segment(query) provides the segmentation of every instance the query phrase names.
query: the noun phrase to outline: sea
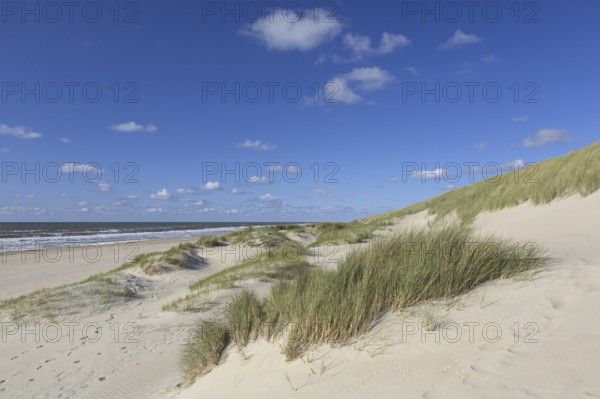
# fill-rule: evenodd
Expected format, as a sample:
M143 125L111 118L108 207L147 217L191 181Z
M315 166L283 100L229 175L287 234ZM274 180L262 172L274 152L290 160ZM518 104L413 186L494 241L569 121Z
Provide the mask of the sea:
M212 235L220 235L242 229L248 226L257 226L272 225L277 223L244 223L228 222L224 223L214 222L142 222L130 223L118 222L112 223L0 223L0 252L34 250L55 247L94 245L107 244L122 242L174 238L182 238Z

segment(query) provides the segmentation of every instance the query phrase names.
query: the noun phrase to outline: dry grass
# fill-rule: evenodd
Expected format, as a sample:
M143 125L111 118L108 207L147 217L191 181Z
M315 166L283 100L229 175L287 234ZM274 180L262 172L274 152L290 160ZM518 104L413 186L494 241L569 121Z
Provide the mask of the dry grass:
M378 240L368 247L352 252L335 271L296 269L293 279L283 280L272 287L271 296L260 302L250 292L239 295L228 307L223 325L239 347L243 347L251 337L261 335L272 340L287 332L288 337L284 352L288 359L295 359L309 346L322 343L343 344L369 330L384 313L432 300L454 297L490 280L502 278L537 269L546 262L542 250L532 244L516 246L492 236L474 236L470 229L459 226L448 226L431 230L409 230L390 238ZM188 368L186 372L189 378L195 378Z
M375 222L417 213L426 210L438 216L438 220L455 211L461 220L466 223L472 221L476 215L484 211L493 211L515 206L530 200L534 204L545 204L557 199L576 194L584 196L589 195L600 189L600 142L562 157L544 161L523 170L510 172L489 180L451 191L433 199L396 211L367 218L365 222Z

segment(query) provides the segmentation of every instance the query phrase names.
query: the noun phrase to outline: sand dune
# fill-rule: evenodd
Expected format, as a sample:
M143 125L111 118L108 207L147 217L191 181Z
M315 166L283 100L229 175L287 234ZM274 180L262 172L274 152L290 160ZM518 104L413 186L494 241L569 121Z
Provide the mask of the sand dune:
M162 306L186 294L188 284L232 265L239 259L212 254L198 268L148 276L131 271L132 275L145 282L136 299L97 309L83 306L70 320L55 320L62 327L63 335L55 344L47 341L52 332L46 321L46 337L42 332L25 336L11 330L14 326L4 323L0 352L0 393L15 397L124 398L190 398L207 397L230 398L301 397L332 398L401 397L444 398L535 398L600 397L600 383L597 376L600 371L600 320L598 316L600 300L600 230L597 226L600 214L600 197L598 193L586 198L572 197L536 208L528 204L479 216L473 225L477 231L495 233L521 241L531 239L543 244L555 261L536 275L489 283L453 300L422 305L398 314L387 314L373 330L346 347L321 346L306 353L301 359L286 363L278 343L260 341L249 344L242 352L230 346L221 364L185 389L177 362L197 320L208 317L241 288L210 293L211 307L204 312L183 314L161 311ZM45 270L38 264L9 268L2 282L4 296L28 292L39 287L65 282L58 272ZM377 235L393 234L397 229L413 225L426 225L427 215L423 213L398 221ZM422 324L428 314L435 314L440 324L436 331L426 331ZM268 282L253 280L244 285L265 293L268 289ZM65 334L67 321L77 322L72 341ZM335 256L341 257L355 246L341 245ZM149 250L164 249L165 242L145 248ZM107 265L95 265L95 272L104 270ZM93 343L96 329L103 335Z

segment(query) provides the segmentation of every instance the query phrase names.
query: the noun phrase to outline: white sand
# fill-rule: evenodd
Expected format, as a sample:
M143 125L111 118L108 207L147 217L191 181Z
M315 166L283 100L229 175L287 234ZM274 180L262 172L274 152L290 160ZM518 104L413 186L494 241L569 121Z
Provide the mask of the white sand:
M350 346L335 349L325 345L309 352L296 361L286 362L277 343L253 342L241 353L233 347L228 349L221 364L189 388L176 388L181 381L177 362L194 323L207 314L184 315L160 312L161 306L186 293L189 282L211 274L234 263L236 259L212 255L196 270L185 270L148 278L148 288L140 293L140 298L110 310L83 315L78 322L97 321L102 327L103 339L96 343L82 343L80 330L75 330L76 339L72 344L65 338L57 343L39 342L10 335L4 344L0 339L0 397L36 397L103 398L326 398L566 398L600 398L600 232L600 192L584 199L574 197L541 207L527 205L479 216L474 225L479 231L496 233L519 240L532 239L544 245L557 261L532 277L494 282L478 288L452 302L425 305L400 315L388 314L376 328ZM21 287L14 292L26 292L45 284L37 274L32 275L12 269L10 284ZM427 334L421 326L425 313L434 311L444 326ZM139 325L138 343L124 343L123 327L128 321ZM109 322L120 322L122 335L115 344ZM403 225L425 223L425 215L421 215L401 221ZM345 245L338 253L342 256L350 247ZM1 274L2 293L7 286ZM258 282L252 282L254 288L265 288ZM456 339L457 327L463 335Z

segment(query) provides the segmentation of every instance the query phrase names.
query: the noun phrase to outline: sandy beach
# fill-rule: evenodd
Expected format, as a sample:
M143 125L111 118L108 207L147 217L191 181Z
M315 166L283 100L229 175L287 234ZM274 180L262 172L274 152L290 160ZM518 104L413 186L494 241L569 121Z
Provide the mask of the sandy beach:
M600 215L600 193L586 198L573 197L536 207L527 204L497 212L481 214L474 223L475 230L521 240L534 240L545 246L555 261L536 275L489 282L452 301L441 301L418 306L399 313L389 313L370 331L345 347L322 345L312 349L299 359L286 363L278 342L252 342L242 351L229 347L220 365L188 387L184 387L179 360L198 320L212 317L226 301L246 287L266 295L271 283L252 279L234 287L207 293L207 308L196 312L164 312L161 307L187 294L189 282L210 276L235 264L248 254L248 248L222 248L201 254L203 261L197 267L151 276L132 269L126 281L138 287L135 298L98 306L73 302L72 314L52 320L15 322L4 318L0 355L5 360L0 367L0 390L15 397L123 398L270 397L321 397L352 398L377 397L449 397L530 398L599 397L600 391L596 376L600 367L597 311L600 297L600 235L595 222ZM118 266L111 257L91 265L60 263L20 263L16 254L2 268L2 295L6 298L43 288L73 282ZM411 226L426 226L429 217L425 212L397 220L375 235L386 236ZM139 242L139 252L166 250L180 240ZM422 329L423 313L434 311L444 326L433 332ZM354 247L370 243L340 245L334 256L341 259ZM331 267L313 252L313 264ZM296 241L308 244L315 237L295 236Z

